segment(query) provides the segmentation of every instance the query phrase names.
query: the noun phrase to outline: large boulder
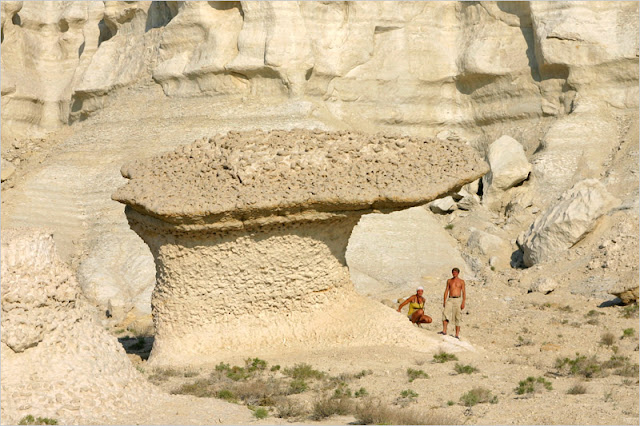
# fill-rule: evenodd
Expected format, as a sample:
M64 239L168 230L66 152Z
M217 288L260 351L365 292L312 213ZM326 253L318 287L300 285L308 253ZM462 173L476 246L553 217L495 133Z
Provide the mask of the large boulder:
M490 166L490 172L483 177L483 203L491 208L501 208L502 204L500 201L503 195L503 192L524 181L528 177L532 167L528 160L521 144L517 141L509 136L505 135L496 140L489 146L487 154L487 160Z
M415 291L415 287L419 284L425 287L426 293L430 293L431 288L443 289L442 285L453 267L461 269L467 279L472 277L471 271L458 250L456 241L433 215L423 207L415 207L407 210L386 214L374 213L363 216L353 230L346 253L346 258L351 278L358 293L373 297L377 300L384 297L394 300L401 296L405 297Z
M564 193L558 202L550 207L539 216L525 233L518 238L518 242L524 254L523 259L526 266L553 260L563 251L568 249L581 239L595 227L597 219L608 212L619 204L620 200L609 194L603 184L594 179L588 179L580 182Z

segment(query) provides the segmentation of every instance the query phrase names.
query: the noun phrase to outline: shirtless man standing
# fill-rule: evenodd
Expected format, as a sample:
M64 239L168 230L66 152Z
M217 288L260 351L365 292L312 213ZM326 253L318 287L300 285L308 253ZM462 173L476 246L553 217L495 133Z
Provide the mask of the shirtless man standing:
M457 268L453 268L452 273L453 277L447 280L446 288L444 293L443 310L443 331L437 334L447 335L447 327L450 320L454 320L455 328L456 332L455 337L459 339L461 316L461 312L464 308L466 299L465 281L458 277L460 270Z

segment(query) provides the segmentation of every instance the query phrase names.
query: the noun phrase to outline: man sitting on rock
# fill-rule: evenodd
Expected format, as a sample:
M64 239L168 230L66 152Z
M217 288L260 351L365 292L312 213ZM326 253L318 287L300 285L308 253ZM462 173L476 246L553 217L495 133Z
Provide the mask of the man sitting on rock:
M453 277L447 280L447 282L444 294L443 308L443 331L437 334L447 335L447 327L450 320L454 320L455 328L455 337L459 340L460 326L462 317L461 312L465 306L466 296L465 281L458 277L460 270L457 268L453 268L452 273Z
M426 299L422 296L424 291L423 287L419 286L416 291L416 294L411 296L401 303L397 310L399 313L405 305L409 303L409 308L408 317L413 323L419 325L425 323L432 323L432 318L424 314L424 306Z

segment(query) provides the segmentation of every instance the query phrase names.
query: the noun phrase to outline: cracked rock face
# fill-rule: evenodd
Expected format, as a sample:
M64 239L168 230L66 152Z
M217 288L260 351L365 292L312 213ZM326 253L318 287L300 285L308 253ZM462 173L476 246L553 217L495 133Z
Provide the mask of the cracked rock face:
M198 363L213 362L223 351L255 353L255 349L285 347L295 344L324 347L330 345L400 344L409 324L405 317L355 293L346 266L345 253L350 234L362 214L377 208L392 210L424 203L460 187L486 173L488 166L464 143L445 144L435 141L342 132L328 133L297 130L293 131L235 133L206 141L199 141L173 152L123 167L123 175L131 181L115 193L113 198L128 205L125 210L131 226L149 246L156 262L156 285L151 302L157 332L150 361L159 364Z

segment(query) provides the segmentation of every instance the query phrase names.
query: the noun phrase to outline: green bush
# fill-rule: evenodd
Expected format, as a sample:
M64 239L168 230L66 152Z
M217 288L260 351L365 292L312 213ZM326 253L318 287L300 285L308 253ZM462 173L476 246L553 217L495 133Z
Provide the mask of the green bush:
M403 398L414 399L418 397L419 395L414 391L410 389L406 389L406 390L401 391L400 396Z
M231 402L235 402L237 398L236 398L235 394L231 391L226 389L223 389L217 392L217 398L225 400Z
M369 369L370 370L363 370L353 376L357 379L359 379L368 375L370 375L374 372L373 371Z
M326 375L325 373L314 369L309 365L304 363L297 364L292 368L288 368L284 369L283 373L288 376L294 379L323 379Z
M19 421L18 425L58 425L58 421L55 419L43 417L39 417L35 418L31 415L26 415Z
M275 405L276 413L277 417L286 419L293 418L298 418L303 416L307 414L304 410L302 405L296 401L291 400L287 398L279 398L275 400Z
M552 389L552 383L542 377L535 378L531 376L526 379L521 381L520 381L518 386L515 390L518 395L521 395L527 393L535 393L539 391L543 388L550 390Z
M435 415L425 410L418 409L414 410L405 408L401 409L396 408L392 408L375 399L367 398L361 403L357 405L354 414L357 424L362 424L367 425L371 424L376 425L440 425L463 424L460 422L448 417Z
M242 367L237 366L233 366L227 370L226 377L234 381L246 380L247 379L252 376L251 372Z
M442 351L438 353L433 355L433 358L435 362L440 363L444 363L450 361L457 361L458 359L456 355L452 354Z
M560 371L565 371L570 375L581 375L587 378L597 377L605 374L601 365L595 356L587 358L586 356L577 353L576 358L572 359L566 357L564 358L557 358L555 366Z
M478 369L470 365L464 365L457 363L456 363L455 367L455 371L459 374L471 374L478 371Z
M261 407L254 410L253 411L253 415L258 419L263 419L269 416L267 415L269 414L267 409Z
M429 378L428 374L426 373L422 370L417 370L410 368L407 369L407 374L409 378L409 382L413 382L415 379L422 378Z
M468 392L462 395L460 399L460 403L465 406L471 407L480 403L486 403L488 402L494 404L498 402L497 396L492 395L491 390L481 387L474 387Z
M304 379L300 378L296 379L295 379L290 383L289 390L289 394L297 394L305 392L308 388L308 386Z
M275 365L271 367L270 371L274 372L280 370L281 366L279 365Z
M635 335L635 329L633 328L628 328L623 330L623 335L622 333L621 339L634 337Z
M361 387L360 389L355 392L354 396L357 398L359 398L364 397L369 395L367 391L364 387Z
M451 400L449 400L448 402L447 400L447 405L450 406L451 406L455 405L455 401Z
M245 360L245 366L248 372L253 372L257 370L261 371L265 370L267 366L267 362L258 358L249 358Z
M226 371L230 369L230 365L226 363L220 362L219 364L215 366L215 370L219 372Z

